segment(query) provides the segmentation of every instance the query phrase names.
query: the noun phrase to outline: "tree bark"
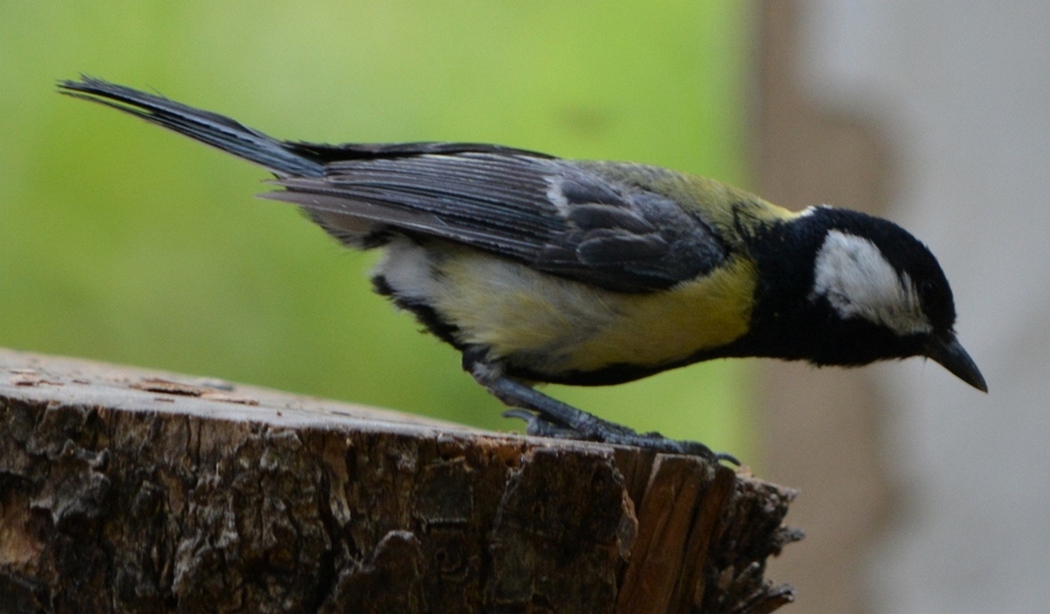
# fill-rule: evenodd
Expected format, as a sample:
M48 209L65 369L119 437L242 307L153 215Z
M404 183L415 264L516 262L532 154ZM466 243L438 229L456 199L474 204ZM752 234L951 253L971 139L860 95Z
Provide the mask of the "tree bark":
M765 560L800 535L781 524L794 492L694 457L655 455L636 449L493 433L411 416L192 377L0 350L0 609L5 612L482 612L769 612L793 600L793 589L764 580Z

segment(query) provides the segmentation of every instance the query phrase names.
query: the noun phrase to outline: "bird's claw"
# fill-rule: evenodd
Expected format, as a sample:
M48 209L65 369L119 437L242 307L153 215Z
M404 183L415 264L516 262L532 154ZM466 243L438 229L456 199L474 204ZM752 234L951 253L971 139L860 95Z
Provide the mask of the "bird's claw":
M640 433L619 425L598 420L585 432L551 419L542 412L519 408L514 408L502 412L504 417L521 419L526 422L526 434L560 439L593 441L612 444L628 445L663 453L678 454L696 456L717 462L726 462L740 467L740 461L732 455L724 452L714 452L704 444L697 442L670 439L656 432Z

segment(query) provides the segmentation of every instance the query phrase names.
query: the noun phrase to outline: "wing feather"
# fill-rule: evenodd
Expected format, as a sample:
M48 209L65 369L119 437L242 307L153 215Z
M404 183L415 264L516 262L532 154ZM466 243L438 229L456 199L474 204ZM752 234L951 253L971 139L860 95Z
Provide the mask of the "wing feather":
M603 172L602 166L537 156L517 150L458 151L449 146L453 153L428 153L382 157L354 157L327 162L323 177L288 177L275 181L286 189L264 195L269 198L291 202L311 212L323 212L325 221L340 216L374 222L381 231L395 230L454 241L522 262L532 268L618 292L648 292L666 288L710 271L727 258L726 249L712 227L668 197L622 179L630 165L623 165L614 173Z

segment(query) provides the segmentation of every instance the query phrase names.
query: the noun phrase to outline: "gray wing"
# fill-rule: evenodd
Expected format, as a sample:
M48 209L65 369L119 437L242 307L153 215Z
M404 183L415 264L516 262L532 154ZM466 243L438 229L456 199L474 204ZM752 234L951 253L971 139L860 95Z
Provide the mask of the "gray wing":
M664 289L710 271L727 258L726 248L710 225L682 210L672 199L623 178L631 173L607 173L597 164L539 157L516 151L480 151L333 160L326 163L324 176L280 178L276 182L286 190L269 193L265 197L297 204L312 213L344 215L377 223L382 230L443 238L521 262L534 269L618 292L646 292ZM616 170L641 169L641 176L656 169L623 165Z

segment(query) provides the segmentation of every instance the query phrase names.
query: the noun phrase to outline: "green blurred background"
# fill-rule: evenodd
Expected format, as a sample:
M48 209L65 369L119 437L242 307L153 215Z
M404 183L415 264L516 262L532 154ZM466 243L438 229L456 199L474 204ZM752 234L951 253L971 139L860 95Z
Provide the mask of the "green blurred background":
M54 82L83 72L222 113L281 138L324 142L443 140L493 142L571 157L634 160L703 174L746 187L745 124L748 99L749 3L685 0L638 3L531 1L112 2L4 2L0 11L0 346L91 358L211 376L413 412L501 430L521 425L498 417L502 407L461 371L459 357L372 293L365 274L376 257L345 251L287 205L254 199L267 175L258 168L112 111L54 94ZM723 362L694 366L623 386L595 389L546 388L552 395L633 427L693 439L750 457L745 364Z

